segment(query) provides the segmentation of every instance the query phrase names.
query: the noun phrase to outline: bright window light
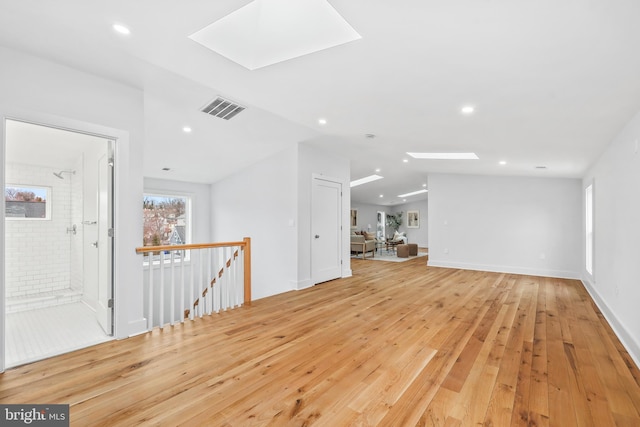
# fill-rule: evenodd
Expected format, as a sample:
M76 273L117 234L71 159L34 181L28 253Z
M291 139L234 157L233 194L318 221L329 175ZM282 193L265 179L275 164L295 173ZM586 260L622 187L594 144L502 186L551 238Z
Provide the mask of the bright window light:
M408 155L414 158L419 159L444 160L476 160L480 158L474 153L469 152L467 153L425 153L407 152Z
M426 189L422 189L420 190L408 193L402 194L403 195L398 195L398 197L402 198L424 193L426 193L429 191Z
M355 187L360 185L378 180L383 178L383 177L376 174L359 179L350 182L350 187Z

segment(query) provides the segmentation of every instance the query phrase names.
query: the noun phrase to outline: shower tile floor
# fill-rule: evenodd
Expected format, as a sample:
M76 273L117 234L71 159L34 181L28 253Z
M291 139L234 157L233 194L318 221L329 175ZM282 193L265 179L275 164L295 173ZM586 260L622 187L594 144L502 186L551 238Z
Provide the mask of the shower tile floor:
M39 360L108 341L114 338L106 335L95 318L95 313L85 304L81 302L74 303L15 313L6 314L6 350L5 367L9 368Z

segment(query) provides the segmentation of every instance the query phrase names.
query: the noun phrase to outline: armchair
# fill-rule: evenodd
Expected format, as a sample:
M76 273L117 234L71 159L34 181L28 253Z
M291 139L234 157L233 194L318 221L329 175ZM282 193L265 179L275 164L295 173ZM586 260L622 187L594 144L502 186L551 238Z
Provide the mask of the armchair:
M362 253L363 260L367 252L371 252L373 257L375 256L376 244L376 240L366 240L364 235L359 235L351 234L351 252L358 254Z

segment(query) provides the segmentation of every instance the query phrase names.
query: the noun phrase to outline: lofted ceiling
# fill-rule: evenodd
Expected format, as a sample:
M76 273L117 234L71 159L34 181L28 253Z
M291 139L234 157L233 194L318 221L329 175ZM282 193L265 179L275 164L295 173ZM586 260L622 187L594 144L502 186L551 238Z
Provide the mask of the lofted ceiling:
M145 90L145 176L199 182L214 182L299 141L350 158L353 180L372 174L377 167L384 179L352 189L353 201L391 205L403 202L396 195L421 189L430 173L456 173L579 178L619 130L640 108L640 2L633 0L556 1L464 0L449 1L409 0L398 2L371 0L330 0L330 4L362 38L252 71L194 42L188 36L251 2L230 0L176 2L168 0L109 1L59 0L51 3L33 0L0 0L0 45L30 53ZM229 122L205 115L198 110L217 96L226 97L248 108ZM406 152L476 152L480 160L418 160L407 157ZM112 23L122 23L132 30L128 37L112 32ZM476 106L473 115L460 114L464 105ZM184 134L182 127L189 126L193 132ZM423 195L407 198L411 201L427 197Z

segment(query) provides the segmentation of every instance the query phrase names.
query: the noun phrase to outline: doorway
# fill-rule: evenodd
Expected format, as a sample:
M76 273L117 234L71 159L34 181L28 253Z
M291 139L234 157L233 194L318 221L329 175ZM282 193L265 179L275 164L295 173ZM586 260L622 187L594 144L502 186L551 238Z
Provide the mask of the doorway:
M342 263L342 241L341 237L342 231L342 183L320 178L313 178L312 193L312 246L311 250L312 258L311 272L313 284L316 284L341 277Z
M386 213L383 211L378 211L377 213L376 236L377 240L383 242L386 240Z
M12 367L113 339L113 240L111 236L113 227L113 141L103 137L15 120L6 119L5 123L6 135L5 177L5 276L4 280L5 308L5 367Z

